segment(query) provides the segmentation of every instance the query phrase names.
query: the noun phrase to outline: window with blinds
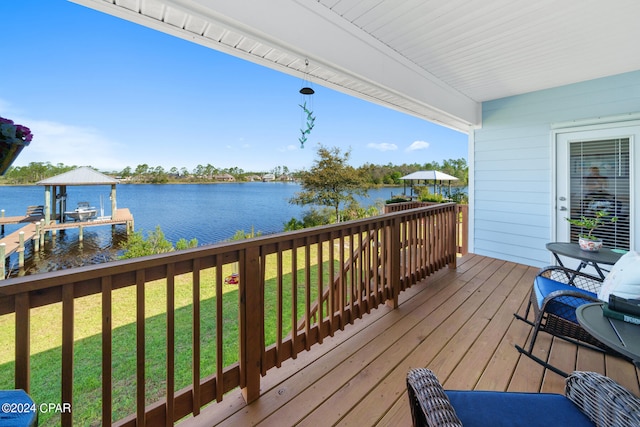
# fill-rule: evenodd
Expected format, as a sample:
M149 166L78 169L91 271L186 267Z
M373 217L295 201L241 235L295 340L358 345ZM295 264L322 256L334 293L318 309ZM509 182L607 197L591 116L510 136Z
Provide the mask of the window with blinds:
M570 142L570 212L571 218L578 218L582 216L594 218L598 211L605 212L604 224L596 229L592 234L603 239L603 246L611 248L630 249L630 167L629 138L614 139L593 141L578 141ZM589 231L571 224L570 240L576 243L580 234L585 234ZM618 218L615 223L609 222L612 217Z

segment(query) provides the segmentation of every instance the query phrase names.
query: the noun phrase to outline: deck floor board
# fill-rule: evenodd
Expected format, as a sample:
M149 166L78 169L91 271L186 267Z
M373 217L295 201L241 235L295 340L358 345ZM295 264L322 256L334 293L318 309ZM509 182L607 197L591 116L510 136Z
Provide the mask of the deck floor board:
M182 422L183 427L220 425L301 426L363 426L410 425L411 419L406 392L405 376L409 368L423 366L432 369L447 388L563 393L564 379L517 352L513 344L523 344L531 329L513 317L514 312L524 313L536 268L469 254L460 259L456 269L444 269L401 294L397 310L382 306L313 348L284 363L280 369L272 369L262 380L262 396L256 401L246 406L237 390L226 395L223 401L203 409L200 416ZM637 369L627 361L575 346L541 333L533 353L568 371L576 369L597 371L610 376L636 394L640 393Z

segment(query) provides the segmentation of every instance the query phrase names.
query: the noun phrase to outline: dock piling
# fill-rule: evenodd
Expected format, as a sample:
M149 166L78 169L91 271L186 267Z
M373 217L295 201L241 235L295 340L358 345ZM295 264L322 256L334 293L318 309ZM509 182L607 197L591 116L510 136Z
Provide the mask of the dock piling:
M34 252L39 252L40 248L40 233L42 232L41 227L41 222L39 221L37 222L36 223L36 233L34 237L33 235L32 241L34 249Z
M24 233L22 230L19 234L19 246L18 250L19 258L19 268L24 268L24 253L25 249L24 244Z
M1 259L0 266L0 280L4 280L6 275L5 266L6 261L5 258L6 248L6 244L4 243L0 243L0 261Z

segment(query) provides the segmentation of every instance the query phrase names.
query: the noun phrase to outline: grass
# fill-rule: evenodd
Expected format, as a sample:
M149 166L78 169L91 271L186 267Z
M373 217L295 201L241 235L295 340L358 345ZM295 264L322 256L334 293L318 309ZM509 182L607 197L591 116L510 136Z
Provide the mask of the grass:
M93 295L75 300L74 331L74 396L73 410L74 425L100 425L102 404L101 395L101 295ZM117 420L135 412L136 374L136 301L135 286L114 291L112 295L113 317L113 418ZM62 324L61 303L31 310L31 397L38 403L61 403L61 348ZM146 403L155 402L165 394L166 365L166 280L147 283L145 287L146 381ZM192 275L184 275L176 278L175 291L175 373L176 391L192 383ZM201 378L216 373L216 315L215 268L201 271ZM225 367L239 360L238 333L238 285L223 285L223 357ZM0 349L0 389L11 389L14 385L14 337L15 315L0 316L0 342L5 343ZM274 256L267 259L265 279L265 342L269 345L275 342L277 330L277 267ZM291 251L283 253L283 334L290 332L292 294ZM297 310L301 319L305 304L304 249L297 253ZM38 418L42 426L59 425L59 414L41 413ZM316 249L312 248L310 252L312 282L317 280ZM311 283L311 302L317 297L317 284ZM231 273L234 265L223 266L223 277ZM323 284L328 282L328 264L323 269Z

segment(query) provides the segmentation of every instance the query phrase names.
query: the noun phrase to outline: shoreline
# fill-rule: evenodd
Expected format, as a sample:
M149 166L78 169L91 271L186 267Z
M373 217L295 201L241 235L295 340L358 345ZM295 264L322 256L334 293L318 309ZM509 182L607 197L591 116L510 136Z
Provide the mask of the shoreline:
M271 181L267 182L255 181L208 181L204 182L200 181L191 181L187 182L175 181L171 181L163 183L139 182L131 182L123 181L118 183L118 185L189 185L212 184L250 184L254 183L269 184L293 184L300 185L300 181ZM36 183L14 184L4 183L0 182L0 187L30 187L43 186ZM400 184L380 184L374 185L365 188L369 189L392 188L399 188L403 186ZM92 186L88 184L87 186Z

